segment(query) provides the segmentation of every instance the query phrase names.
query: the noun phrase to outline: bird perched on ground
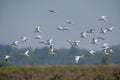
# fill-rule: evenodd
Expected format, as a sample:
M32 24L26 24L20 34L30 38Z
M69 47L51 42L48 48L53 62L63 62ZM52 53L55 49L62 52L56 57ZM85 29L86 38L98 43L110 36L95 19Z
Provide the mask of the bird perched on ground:
M25 43L29 37L21 37L22 42Z
M11 56L7 55L5 55L5 60L6 62L10 60Z
M13 41L11 44L11 45L18 46L18 41Z
M102 16L97 20L102 21L107 21L108 20L106 16Z
M80 55L82 56L75 56L75 62L78 63L80 58L84 58L84 55Z

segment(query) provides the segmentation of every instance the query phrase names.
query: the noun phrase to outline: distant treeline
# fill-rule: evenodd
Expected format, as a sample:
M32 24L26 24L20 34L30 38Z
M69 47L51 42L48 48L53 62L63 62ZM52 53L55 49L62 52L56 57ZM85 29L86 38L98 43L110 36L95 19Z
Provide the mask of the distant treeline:
M88 50L78 48L74 47L72 47L69 49L62 48L60 49L55 49L55 53L57 54L53 55L55 56L48 54L48 47L38 48L34 49L34 50L31 48L23 48L19 49L15 47L13 47L9 45L0 45L0 63L6 62L5 61L4 59L5 55L9 55L11 56L11 60L9 62L10 64L19 65L75 65L92 64L119 64L120 62L120 45L113 46L111 47L113 51L114 52L108 55L106 55L101 51L96 51L96 52L95 56L91 55L88 51ZM80 55L81 55L84 54L85 58L80 59L79 63L77 64L76 64L74 59L76 58L73 56ZM25 56L23 53L25 53L23 52L29 49L30 51L29 56Z

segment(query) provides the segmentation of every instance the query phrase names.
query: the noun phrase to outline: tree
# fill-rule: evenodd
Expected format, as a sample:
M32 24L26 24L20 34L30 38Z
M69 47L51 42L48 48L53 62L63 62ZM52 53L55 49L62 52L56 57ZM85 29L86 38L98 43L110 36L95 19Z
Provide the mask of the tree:
M101 64L108 64L106 65L112 64L112 63L111 59L107 56L103 56L101 62Z

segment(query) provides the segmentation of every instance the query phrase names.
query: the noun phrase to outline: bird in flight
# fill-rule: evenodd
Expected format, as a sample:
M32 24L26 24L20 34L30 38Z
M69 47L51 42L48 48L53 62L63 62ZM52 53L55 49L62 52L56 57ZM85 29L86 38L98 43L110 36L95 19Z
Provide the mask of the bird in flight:
M55 10L49 10L49 12L53 13L57 13L56 12Z
M11 45L18 46L18 41L13 41L11 44Z
M80 55L82 56L75 56L75 62L78 63L80 58L84 58L84 55Z
M108 20L106 16L102 16L97 20L102 21L107 21Z

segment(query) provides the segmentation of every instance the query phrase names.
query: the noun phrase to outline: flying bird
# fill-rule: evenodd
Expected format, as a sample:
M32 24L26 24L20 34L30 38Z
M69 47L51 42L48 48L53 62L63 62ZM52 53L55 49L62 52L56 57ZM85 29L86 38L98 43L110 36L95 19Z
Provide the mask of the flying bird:
M107 31L107 29L100 28L100 33L105 34Z
M82 56L75 56L75 62L78 63L80 58L84 58L84 55L80 55Z
M93 38L91 42L91 44L94 44L98 45L98 40L94 38Z
M112 32L114 27L109 27L111 28L106 28L107 31Z
M80 46L80 41L76 40L76 41L71 40L67 40L67 41L71 46L78 47Z
M72 21L71 20L67 20L66 23L71 24L72 24Z
M10 60L11 56L7 55L5 55L5 60L6 62Z
M21 37L22 42L25 43L29 37Z
M37 35L36 37L35 35L35 39L41 39L42 38L41 35Z
M62 31L69 31L71 29L68 27L60 27L62 26L58 27L55 29Z
M81 32L80 34L80 38L86 38L87 33L85 32Z
M55 13L57 12L55 10L51 10L48 12Z
M108 20L106 16L102 16L97 20L102 21L107 21Z
M52 43L53 39L52 38L50 39L46 40L48 41L42 40L38 43L42 43L46 45L54 45Z
M89 52L91 55L95 55L97 53L93 50L89 50Z
M48 53L54 56L55 55L53 47L53 45L50 45L49 50L48 48Z
M90 29L86 32L89 33L95 33L95 29Z
M29 54L29 50L28 50L23 53L27 56L29 56L28 52Z
M39 25L37 28L35 28L34 32L39 33L41 33L40 27L41 28Z
M11 45L18 46L18 41L13 41L11 44Z

